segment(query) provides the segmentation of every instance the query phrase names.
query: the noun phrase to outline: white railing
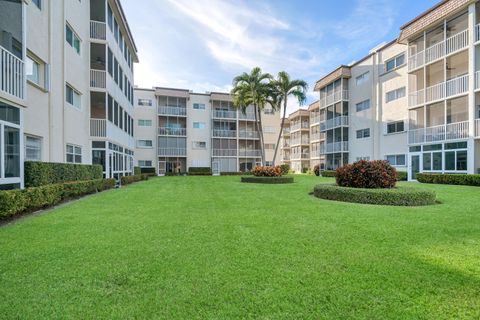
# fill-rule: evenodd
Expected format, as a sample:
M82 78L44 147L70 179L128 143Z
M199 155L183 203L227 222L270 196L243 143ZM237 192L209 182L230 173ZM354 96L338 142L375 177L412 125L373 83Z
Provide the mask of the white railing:
M424 63L425 51L421 51L408 57L408 67L409 71L415 70L416 69L424 65Z
M212 156L217 157L232 157L237 156L237 150L235 149L213 149L212 152Z
M90 72L90 87L92 88L96 88L105 89L106 87L106 71L100 70L91 69Z
M158 155L161 156L186 156L186 148L158 148Z
M214 129L213 132L213 137L230 137L235 138L236 136L236 131L234 130L224 130Z
M182 107L177 107L163 106L159 106L158 109L158 114L163 115L185 116L186 116L187 112L187 109Z
M239 156L246 157L261 157L261 150L240 150L239 152Z
M158 129L158 133L159 135L172 136L186 136L186 128L175 128L163 127L159 127Z
M344 101L348 101L349 99L349 94L348 90L341 90L327 96L320 100L320 106L323 107L330 105L343 100Z
M219 118L236 119L237 117L237 112L235 111L216 110L215 110L213 110L213 117L215 118Z
M25 87L26 80L25 79L24 62L20 59L7 50L0 46L0 90L6 93L21 99L24 99Z
M105 137L107 136L106 119L90 119L90 136L93 137Z
M419 129L409 130L408 134L409 144L414 144L434 142L453 140L469 138L469 121L464 121L462 122L454 123L424 128Z
M307 121L308 122L297 123L292 125L291 127L291 131L294 131L302 129L309 129L310 125L309 127L309 122Z
M343 141L341 142L327 143L325 149L324 147L325 153L344 152L348 152L348 141ZM321 145L321 150L323 149Z
M469 36L468 30L464 30L464 31L458 33L446 39L446 54L448 55L455 52L467 47L469 42L468 36Z
M254 139L258 139L259 137L259 133L256 131L244 131L242 130L238 132L238 137L241 138Z
M244 114L241 112L239 112L239 119L244 120L255 120L255 113L253 112L247 112Z
M297 139L291 139L291 145L308 145L310 143L309 138L303 137L305 138Z
M315 125L319 123L320 121L320 116L318 115L319 116L315 116L311 117L310 124L311 125Z
M457 95L462 94L467 92L469 87L469 78L468 74L466 74L452 79L418 91L409 94L409 107L415 106L420 104L429 103L438 100Z
M104 22L95 21L91 20L90 23L90 39L106 40L106 23Z
M480 137L480 119L476 119L475 122L475 137Z
M440 42L435 44L425 50L425 59L426 63L429 63L437 60L441 58L445 55L445 43L446 42L442 41Z
M320 130L323 131L333 129L337 127L346 126L350 125L349 124L349 117L347 116L341 116L333 118L320 123Z

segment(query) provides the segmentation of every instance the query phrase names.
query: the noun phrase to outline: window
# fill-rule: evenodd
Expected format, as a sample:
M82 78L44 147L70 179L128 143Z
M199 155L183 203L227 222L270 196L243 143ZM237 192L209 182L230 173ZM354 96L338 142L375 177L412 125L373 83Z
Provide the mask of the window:
M82 163L82 149L80 146L76 146L71 144L67 144L66 147L66 162L69 163L78 163L76 164Z
M386 95L386 101L387 103L401 98L405 97L406 91L405 87L401 87L401 88L391 91L387 92Z
M356 112L364 111L365 110L370 109L370 100L366 100L356 104Z
M151 148L153 147L153 143L152 140L137 140L137 147L142 148Z
M368 128L359 130L356 131L357 139L367 138L370 137L370 129Z
M25 161L41 161L41 150L42 142L41 138L30 136L26 136L25 141Z
M148 127L152 126L152 120L150 120L138 119L138 126Z
M406 155L404 154L400 154L402 155L389 155L385 156L385 159L393 166L405 166L406 164Z
M194 141L192 142L193 146L193 149L206 149L206 142L202 141Z
M4 125L0 127L1 129L3 126L3 150L1 145L0 148L0 152L3 151L4 160L4 164L3 169L5 178L16 178L20 177L20 131L18 128L14 128L7 125ZM0 131L0 138L2 134Z
M356 161L358 162L359 161L366 160L364 161L369 161L370 159L370 157L366 156L362 157L356 157Z
M397 122L393 122L387 123L387 134L391 134L405 131L404 121L399 121Z
M148 99L138 99L138 105L141 106L152 106L152 100Z
M66 85L66 102L78 109L82 108L81 107L81 100L80 93L74 89L74 88L67 84Z
M193 109L200 110L205 110L205 104L194 103L193 105Z
M113 64L114 62L113 53L109 47L108 49L108 56L107 61L108 59L108 65L107 67L109 75L113 77L113 68L114 68Z
M26 75L28 80L38 85L40 84L40 77L39 75L40 71L40 67L39 63L38 63L29 57L27 55L26 62Z
M118 86L119 80L119 66L118 62L116 58L114 58L114 68L113 72L114 80Z
M150 160L138 160L138 166L141 167L152 167L152 161Z
M66 40L75 51L79 54L80 54L80 40L79 38L69 25L66 25Z
M266 161L265 163L267 167L269 167L273 166L273 161Z
M369 79L369 71L366 72L356 77L356 85L358 86L368 81Z
M445 143L445 150L447 150L445 153L445 170L450 171L467 171L467 142L456 142L454 143ZM456 150L458 149L465 149L463 150Z
M108 20L108 24L110 31L114 32L113 31L113 12L109 4L108 7L108 14L107 12Z
M108 97L108 101L107 99L108 105L108 120L111 122L113 122L113 99L109 94Z
M37 9L41 9L41 0L32 0L32 4L33 3L39 8Z
M193 122L193 128L196 129L205 129L206 127L206 123L202 122Z
M405 64L405 54L402 54L398 56L385 62L386 66L386 72L389 72Z

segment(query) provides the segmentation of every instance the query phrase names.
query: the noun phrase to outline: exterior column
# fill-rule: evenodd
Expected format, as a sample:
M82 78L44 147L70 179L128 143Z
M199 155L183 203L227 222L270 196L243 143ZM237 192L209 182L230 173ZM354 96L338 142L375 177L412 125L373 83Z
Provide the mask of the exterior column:
M469 42L468 57L469 79L468 108L469 132L468 150L467 159L467 172L471 174L475 173L475 147L474 149L475 142L473 137L475 136L475 72L476 68L475 63L475 33L476 11L476 7L475 2L469 6L468 11L468 18Z

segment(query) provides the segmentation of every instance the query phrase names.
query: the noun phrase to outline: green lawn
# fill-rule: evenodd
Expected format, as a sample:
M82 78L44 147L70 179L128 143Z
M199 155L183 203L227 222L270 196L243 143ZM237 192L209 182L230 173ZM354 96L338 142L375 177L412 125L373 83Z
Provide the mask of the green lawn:
M453 319L479 319L480 313L480 189L473 187L414 185L419 188L434 188L443 204L418 208L386 207L330 202L307 195L319 181L327 182L331 180L302 176L292 185L256 185L239 183L240 177L165 177L96 195L45 214L30 217L0 228L0 319L39 319L43 318L98 319L102 318L133 319L159 318L168 319L230 319L234 318L277 319Z

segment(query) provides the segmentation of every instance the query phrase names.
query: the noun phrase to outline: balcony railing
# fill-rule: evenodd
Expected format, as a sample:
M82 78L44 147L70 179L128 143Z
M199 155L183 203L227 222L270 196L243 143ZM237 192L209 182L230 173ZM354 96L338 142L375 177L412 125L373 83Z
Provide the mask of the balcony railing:
M159 106L158 109L158 114L161 115L183 116L186 116L187 112L187 109L182 107L163 106Z
M425 103L429 103L446 98L457 95L462 94L467 92L469 88L469 75L463 75L452 79L418 91L409 94L409 106L411 107Z
M258 139L259 137L259 133L256 131L244 131L242 130L238 132L238 136L239 138L254 139Z
M213 137L218 137L235 138L236 136L236 130L224 130L214 129L213 132Z
M469 137L469 121L464 121L462 122L454 123L424 128L419 129L409 130L408 137L409 135L409 144L414 144L445 141L451 140L464 139Z
M90 136L93 137L105 137L107 136L107 132L106 119L90 119Z
M310 157L310 153L305 152L303 153L297 153L291 154L291 158L292 160L309 159Z
M283 127L282 134L287 135L291 134L290 133L290 127L285 127L284 129Z
M291 131L294 131L302 129L310 129L309 122L303 122L301 123L297 123L292 125L291 127Z
M330 153L341 152L348 152L348 141L343 141L339 142L329 143L320 146L320 154Z
M425 64L431 63L444 57L444 56L452 54L458 51L462 50L468 46L469 40L468 34L468 30L464 30L448 38L444 41L435 44L429 47L423 51L417 53L409 56L408 61L408 67L409 71L411 71L421 67Z
M308 145L310 143L309 138L304 137L300 139L291 139L291 145Z
M347 126L349 125L349 117L347 116L340 116L338 117L332 118L320 123L320 131L324 131L336 128L338 127Z
M320 121L320 116L318 115L319 116L315 116L311 117L310 124L311 125L317 125Z
M237 112L235 111L214 110L213 110L213 116L214 118L229 119L236 119L237 117Z
M158 133L159 135L170 136L186 136L186 128L175 128L163 127L159 127L158 129Z
M480 119L476 119L475 122L475 137L480 137Z
M90 87L93 88L105 89L106 87L106 71L100 70L91 69L90 72Z
M102 40L106 40L106 23L104 22L95 21L91 20L90 23L90 38L93 39Z
M348 101L349 99L349 94L348 90L343 90L336 92L327 96L320 100L320 107L324 107L338 102L341 101Z
M186 156L186 148L158 148L158 155L161 156Z
M321 138L320 132L314 132L316 133L312 133L311 136L311 141L313 141L320 140Z
M217 157L233 157L237 156L237 150L235 149L212 149L212 156Z
M20 59L7 50L0 46L0 90L6 93L16 97L20 99L24 99L25 87L25 79L24 62Z
M239 156L244 157L261 157L261 150L239 150Z
M246 114L244 114L241 112L239 112L239 119L244 120L255 120L255 113L253 112L246 112Z

